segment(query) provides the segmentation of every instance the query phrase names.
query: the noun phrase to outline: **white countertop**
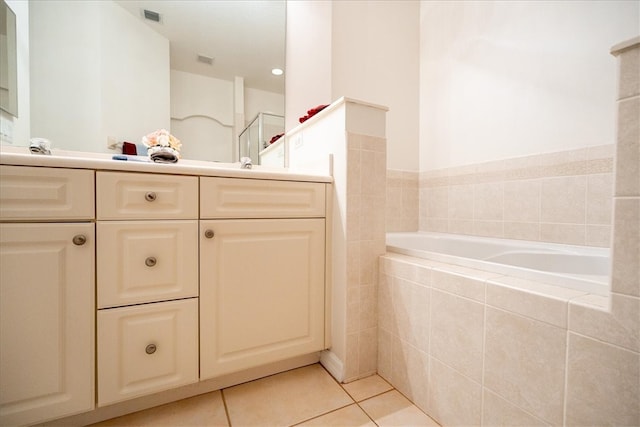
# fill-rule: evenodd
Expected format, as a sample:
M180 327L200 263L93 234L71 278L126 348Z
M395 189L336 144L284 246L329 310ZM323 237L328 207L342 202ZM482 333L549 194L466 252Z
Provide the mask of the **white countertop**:
M299 170L292 172L285 168L279 168L254 165L252 169L241 169L239 163L223 163L181 159L176 163L171 164L149 163L134 161L112 160L113 154L65 151L52 149L52 155L45 155L31 154L27 147L0 146L0 164L7 165L53 167L80 169L109 170L118 171L207 176L257 179L320 182L328 183L333 181L331 176L315 172L305 173Z

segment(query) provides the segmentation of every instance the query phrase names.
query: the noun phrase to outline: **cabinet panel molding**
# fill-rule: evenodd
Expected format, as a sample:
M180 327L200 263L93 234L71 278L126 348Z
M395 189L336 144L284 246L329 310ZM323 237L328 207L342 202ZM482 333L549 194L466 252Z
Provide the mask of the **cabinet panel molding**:
M198 381L198 307L197 298L102 310L98 310L98 406L103 406L136 397L192 383Z
M0 224L0 368L0 425L29 424L93 409L94 405L94 225L89 223L71 224ZM86 238L83 244L73 243L74 237L82 235Z
M198 222L194 220L176 221L119 221L113 222L99 221L97 225L97 239L98 243L97 260L97 286L98 308L198 296Z
M200 207L202 218L272 218L325 217L325 184L309 182L296 182L244 179L201 177Z
M0 170L0 217L3 221L14 220L89 220L94 218L94 171L84 170L13 166L1 165Z
M198 177L184 176L135 173L105 172L98 171L96 175L97 196L96 201L97 219L101 220L134 219L198 219Z
M274 219L270 220L219 220L201 221L201 267L200 314L201 377L205 379L324 349L324 253L325 219ZM214 231L213 237L207 239L206 230Z

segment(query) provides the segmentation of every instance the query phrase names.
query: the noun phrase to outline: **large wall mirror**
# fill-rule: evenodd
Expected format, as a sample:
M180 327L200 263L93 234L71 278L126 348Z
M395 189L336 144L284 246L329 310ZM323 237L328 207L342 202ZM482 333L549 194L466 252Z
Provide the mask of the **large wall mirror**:
M8 6L4 0L0 0L0 109L14 117L18 117L17 90L17 65L16 18L15 14Z
M142 136L161 128L168 129L183 142L182 158L228 162L238 160L238 136L258 113L284 114L284 75L272 75L272 69L284 69L286 0L115 0L28 0L29 109L30 137L50 138L54 148L82 151L113 153L107 146L127 141L139 145Z

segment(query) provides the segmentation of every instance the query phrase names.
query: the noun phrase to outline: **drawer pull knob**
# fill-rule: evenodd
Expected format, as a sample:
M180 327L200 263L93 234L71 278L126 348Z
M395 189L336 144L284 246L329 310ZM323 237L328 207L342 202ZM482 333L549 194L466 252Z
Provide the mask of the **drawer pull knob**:
M147 192L145 195L145 199L150 202L152 202L156 200L157 196L155 192Z
M155 266L157 263L157 259L154 257L148 257L147 259L146 257L145 264L146 266L151 267Z
M146 353L150 355L156 352L157 348L158 347L154 344L150 344L146 346L145 351Z
M209 229L205 231L205 237L209 239L213 238L215 234L213 230Z
M74 236L72 240L73 243L78 246L81 246L85 244L87 240L86 236L80 234L75 236Z

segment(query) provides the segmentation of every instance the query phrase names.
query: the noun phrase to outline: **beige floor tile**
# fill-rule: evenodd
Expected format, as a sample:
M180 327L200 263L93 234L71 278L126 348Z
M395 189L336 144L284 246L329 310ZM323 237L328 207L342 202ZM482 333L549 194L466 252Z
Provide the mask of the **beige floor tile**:
M152 408L92 425L92 427L113 427L120 426L125 427L160 426L169 426L173 427L184 426L215 427L228 426L227 419L220 391L213 392Z
M358 405L354 404L338 410L297 425L297 426L314 427L328 427L332 426L349 427L376 427L376 425Z
M319 364L315 364L229 388L223 391L231 424L237 426L279 426L292 425L352 404L353 400L347 394Z
M378 375L373 375L347 384L343 384L343 387L357 403L361 401L385 392L391 390L393 387Z
M392 426L440 426L438 424L419 409L397 391L393 390L388 392L361 402L360 405L364 410L375 422L379 427Z

